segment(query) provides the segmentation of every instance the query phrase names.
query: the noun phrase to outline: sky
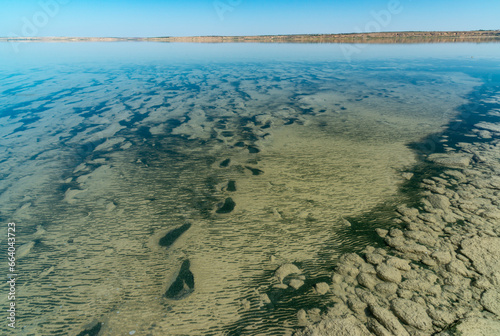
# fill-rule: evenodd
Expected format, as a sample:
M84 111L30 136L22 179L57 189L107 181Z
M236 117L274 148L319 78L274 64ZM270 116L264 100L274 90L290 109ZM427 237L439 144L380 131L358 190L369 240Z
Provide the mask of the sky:
M484 0L313 0L306 1L286 0L142 0L0 0L0 36L6 37L53 36L118 37L198 36L203 35L252 35L342 33L382 31L467 30L486 29L500 29L500 1Z

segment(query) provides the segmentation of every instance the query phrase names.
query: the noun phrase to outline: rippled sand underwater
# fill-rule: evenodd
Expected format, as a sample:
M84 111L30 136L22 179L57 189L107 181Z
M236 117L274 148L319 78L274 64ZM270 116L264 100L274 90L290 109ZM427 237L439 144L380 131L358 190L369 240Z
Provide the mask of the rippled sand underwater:
M407 145L441 129L457 113L456 108L480 81L457 71L437 71L433 66L410 66L405 61L348 63L343 61L274 61L171 63L167 62L67 63L57 67L1 68L1 96L0 125L0 211L2 222L16 221L18 230L18 335L76 335L102 321L101 335L209 335L290 335L297 324L296 311L304 306L319 304L319 295L312 293L312 285L330 274L326 264L348 249L358 250L371 238L351 233L346 218L358 216L383 203L398 203L402 198L397 189L417 159ZM276 289L272 273L279 265L295 261L302 269L307 281L299 291ZM182 274L191 274L195 284L185 280L178 291L170 290L183 264ZM185 226L186 231L163 247L158 243L170 231Z

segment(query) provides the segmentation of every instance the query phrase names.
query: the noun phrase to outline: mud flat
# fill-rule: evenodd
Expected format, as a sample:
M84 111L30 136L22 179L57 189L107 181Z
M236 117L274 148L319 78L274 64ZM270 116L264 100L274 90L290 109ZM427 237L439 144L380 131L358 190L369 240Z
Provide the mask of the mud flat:
M377 234L385 240L386 248L367 247L359 254L353 253L342 255L334 270L324 298L334 304L321 316L321 322L314 324L310 321L317 320L317 311L304 309L299 310L297 316L300 323L307 326L302 330L296 332L295 336L318 335L488 335L500 335L500 134L497 121L488 123L488 132L484 132L485 122L477 123L469 129L472 141L457 143L453 146L445 146L443 152L426 155L426 161L438 168L435 176L421 180L422 199L417 206L400 205L397 209L397 216L394 227L388 230L376 229ZM496 95L487 100L491 108L486 117L496 116L500 96Z

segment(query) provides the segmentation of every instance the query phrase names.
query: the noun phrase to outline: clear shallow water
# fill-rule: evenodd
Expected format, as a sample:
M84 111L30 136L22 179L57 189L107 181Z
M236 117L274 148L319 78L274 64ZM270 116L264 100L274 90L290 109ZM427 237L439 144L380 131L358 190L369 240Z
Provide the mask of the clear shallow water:
M95 319L103 323L103 335L122 335L134 330L145 335L249 334L288 335L296 325L295 312L304 306L321 307L321 298L311 292L312 283L323 281L339 252L361 249L371 238L348 229L344 219L363 215L381 204L397 204L406 198L397 191L405 172L412 170L416 155L407 145L441 129L457 114L457 109L490 72L497 71L499 45L368 46L348 60L337 45L215 45L135 43L83 44L25 44L16 55L3 43L0 70L0 211L2 222L17 221L25 256L19 256L19 334L50 335L77 334ZM273 289L272 272L284 262L298 262L306 274L306 285L299 291ZM163 297L187 259L194 278L194 292L178 301ZM192 226L169 247L158 245L167 232L188 223ZM236 204L231 213L217 213L228 197ZM261 295L267 294L272 302L267 304Z

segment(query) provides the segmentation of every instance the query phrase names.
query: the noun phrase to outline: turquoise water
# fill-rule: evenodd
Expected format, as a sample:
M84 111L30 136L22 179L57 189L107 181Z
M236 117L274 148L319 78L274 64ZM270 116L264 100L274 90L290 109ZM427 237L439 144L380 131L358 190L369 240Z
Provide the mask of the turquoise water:
M500 44L369 45L347 58L338 45L102 43L22 44L16 54L8 43L0 45L0 218L4 224L15 220L18 230L18 335L75 335L99 322L101 335L123 335L135 330L136 335L288 335L297 327L296 312L303 307L325 308L327 300L311 291L315 282L325 281L339 253L358 250L375 239L367 228L378 225L377 217L349 226L349 220L382 208L379 219L390 217L390 208L409 199L400 189L419 160L411 144L444 130L492 74L498 74ZM299 290L277 288L273 274L278 265L293 262L301 267L306 282ZM6 234L0 240L5 247Z

